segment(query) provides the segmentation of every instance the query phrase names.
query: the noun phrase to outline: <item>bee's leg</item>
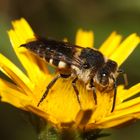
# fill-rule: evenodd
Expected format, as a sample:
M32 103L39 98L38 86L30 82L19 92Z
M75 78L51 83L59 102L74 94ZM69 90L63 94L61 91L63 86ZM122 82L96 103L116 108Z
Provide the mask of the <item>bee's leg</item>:
M47 96L50 89L61 76L60 74L56 76L48 85L45 92L40 100L37 105L38 107L40 104L46 97Z
M79 96L79 92L76 85L76 81L78 80L77 76L72 82L72 85L76 94L78 103L79 103L81 109L80 97Z
M126 88L128 85L128 78L126 73L123 73L124 84Z
M120 68L117 72L120 74L123 74L124 84L126 88L128 84L128 78L126 73L121 69Z
M112 78L114 82L114 88L113 86L114 92L113 103L111 112L113 112L115 107L116 98L117 92L117 84L116 79L112 77Z
M96 106L97 104L97 99L96 90L94 85L93 78L90 80L90 87L93 91L93 95L95 103Z

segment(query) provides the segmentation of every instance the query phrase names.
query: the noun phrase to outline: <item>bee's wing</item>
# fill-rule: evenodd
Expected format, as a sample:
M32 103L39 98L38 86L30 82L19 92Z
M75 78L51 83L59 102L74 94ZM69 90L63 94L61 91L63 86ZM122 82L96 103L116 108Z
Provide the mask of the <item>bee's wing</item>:
M56 59L57 60L62 61L70 65L73 65L79 68L83 65L83 63L79 58L74 56L74 54L72 58L67 56L68 55L63 54L59 52L55 52L55 56L53 52L50 52L46 54L50 57L50 55L52 59Z
M83 49L83 47L78 46L70 44L71 43L66 42L58 41L50 39L41 38L37 37L37 40L28 42L26 44L22 44L21 47L24 47L28 49L38 55L42 57L48 58L45 60L50 59L55 59L59 61L62 61L70 65L74 65L78 67L81 67L82 65L82 61L76 56L74 55L80 50L78 49Z

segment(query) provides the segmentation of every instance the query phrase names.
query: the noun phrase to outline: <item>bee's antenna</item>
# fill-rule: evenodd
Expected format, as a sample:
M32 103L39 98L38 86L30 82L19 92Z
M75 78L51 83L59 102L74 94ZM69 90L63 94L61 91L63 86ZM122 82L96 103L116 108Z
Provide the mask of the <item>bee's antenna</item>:
M117 83L115 78L114 77L110 77L113 79L114 83L114 94L113 103L111 111L111 113L114 111L115 107L116 100L117 92Z
M118 69L117 72L120 73L124 73L124 70L120 69Z

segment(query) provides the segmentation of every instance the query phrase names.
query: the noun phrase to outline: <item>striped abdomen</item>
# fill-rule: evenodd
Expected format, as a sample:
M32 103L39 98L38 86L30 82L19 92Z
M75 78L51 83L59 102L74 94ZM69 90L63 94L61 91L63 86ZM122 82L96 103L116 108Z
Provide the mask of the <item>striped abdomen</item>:
M42 58L44 59L50 64L61 69L64 69L70 67L71 61L72 61L75 50L74 46L69 44L65 42L56 41L47 39L41 39L43 38L39 39L34 41L32 41L26 44L20 45L24 47L25 47L31 51L38 55Z

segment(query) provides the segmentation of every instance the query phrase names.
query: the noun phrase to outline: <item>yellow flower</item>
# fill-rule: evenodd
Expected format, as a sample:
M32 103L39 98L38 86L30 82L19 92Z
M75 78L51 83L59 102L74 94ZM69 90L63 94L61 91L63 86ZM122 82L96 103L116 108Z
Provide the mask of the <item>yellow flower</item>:
M90 129L103 128L107 128L116 126L133 119L140 119L140 97L125 101L127 99L137 94L140 90L140 83L139 83L128 89L124 89L123 85L117 86L117 94L115 110L111 113L112 104L113 96L112 92L103 94L97 91L97 105L95 105L92 93L87 92L83 84L78 82L77 84L80 95L80 100L82 108L81 111L73 88L71 84L72 80L71 78L65 79L59 79L52 88L45 100L37 107L39 101L45 91L48 84L53 78L56 74L51 74L47 68L46 62L37 56L34 55L26 49L18 46L25 43L30 40L34 40L35 38L34 33L29 25L23 17L22 19L12 22L13 28L8 33L11 42L14 50L17 56L24 68L26 73L21 70L3 55L0 53L0 70L11 79L13 83L7 81L3 79L0 79L0 96L3 98L0 100L11 104L18 108L35 113L50 122L56 127L60 129L65 128L77 128L86 130ZM106 57L113 60L117 62L119 66L123 63L136 47L139 42L139 37L135 33L130 35L126 39L122 41L122 36L114 32L113 32L101 46L99 49ZM76 35L76 44L85 47L87 46L92 48L94 43L93 31L84 31L80 29Z

